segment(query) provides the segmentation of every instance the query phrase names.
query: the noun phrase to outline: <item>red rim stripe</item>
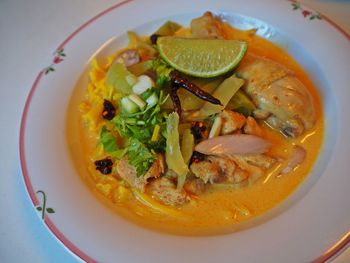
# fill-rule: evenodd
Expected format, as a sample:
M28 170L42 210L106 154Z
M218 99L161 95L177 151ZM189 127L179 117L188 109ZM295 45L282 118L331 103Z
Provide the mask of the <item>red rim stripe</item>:
M62 49L69 41L73 38L82 30L87 26L93 22L106 14L123 5L133 1L134 0L126 0L122 2L112 6L109 8L103 11L91 19L81 26L76 30L61 43L57 49L58 50Z
M34 82L28 95L22 115L20 129L19 148L20 146L20 161L25 184L30 197L35 207L40 204L30 181L25 155L25 130L29 108L33 95L37 88L44 74L44 70L39 72L39 73ZM77 256L87 262L95 263L96 261L83 252L64 236L51 220L46 215L44 222L50 230L63 244L67 248ZM72 40L76 35L90 24L96 20L117 8L134 0L125 0L125 1L118 3L103 11L86 22L71 34L58 46L57 50L64 48L66 44ZM350 232L345 235L328 251L312 262L323 262L328 260L345 248L350 242ZM350 41L350 35L333 21L322 14L322 18L343 35Z
M317 263L326 262L332 258L344 249L346 248L346 247L350 242L350 232L348 232L337 242L328 250L322 255L312 262Z
M25 130L26 126L28 111L30 103L32 99L34 93L44 73L43 69L38 75L36 78L27 98L22 116L20 128L20 144L19 142L20 150L20 159L22 171L25 183L26 186L30 197L35 207L39 204L39 203L38 199L33 188L29 178L29 174L26 161L24 147Z
M350 41L350 34L337 24L334 21L323 15L322 14L322 18L332 26L343 35Z

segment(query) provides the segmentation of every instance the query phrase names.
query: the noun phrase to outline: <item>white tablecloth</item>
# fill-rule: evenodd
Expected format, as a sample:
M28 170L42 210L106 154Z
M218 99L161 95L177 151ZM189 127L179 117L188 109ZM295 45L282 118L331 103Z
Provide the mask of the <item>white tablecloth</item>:
M70 253L55 237L50 234L40 221L27 195L22 177L19 160L18 144L20 120L26 98L35 78L38 73L47 63L44 58L49 58L56 46L78 27L96 14L119 1L106 0L0 0L0 117L0 136L1 140L0 153L0 262L78 262L75 256ZM327 16L350 34L350 0L302 0L303 3ZM350 262L350 249L333 261L338 263L345 262Z

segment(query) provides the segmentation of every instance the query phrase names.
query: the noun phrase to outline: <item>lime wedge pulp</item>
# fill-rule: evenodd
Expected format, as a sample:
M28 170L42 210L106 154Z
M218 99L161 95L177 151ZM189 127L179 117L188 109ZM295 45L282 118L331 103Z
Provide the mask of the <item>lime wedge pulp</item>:
M160 55L166 62L177 70L191 76L202 77L208 78L217 76L225 73L231 70L240 63L247 49L247 43L242 41L234 40L212 39L199 39L183 38L168 36L164 37L158 37L157 44Z

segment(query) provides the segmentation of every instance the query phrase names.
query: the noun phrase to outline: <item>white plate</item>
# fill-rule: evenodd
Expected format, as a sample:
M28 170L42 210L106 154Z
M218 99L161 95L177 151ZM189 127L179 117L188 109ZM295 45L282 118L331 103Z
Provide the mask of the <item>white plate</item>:
M297 262L322 261L331 257L349 242L350 218L348 159L350 151L349 129L350 95L350 38L325 17L293 1L270 0L266 1L255 0L247 1L230 0L214 1L205 0L197 1L180 0L164 2L160 0L134 1L129 0L114 6L98 15L79 28L58 47L50 65L41 71L34 83L26 103L21 125L20 140L21 165L29 195L40 216L45 216L43 221L50 230L66 247L83 260L90 262L243 262ZM158 233L142 228L122 219L99 202L89 191L79 178L69 156L65 130L68 104L77 81L93 55L104 56L125 43L125 32L131 29L143 34L149 34L163 22L170 18L186 26L192 17L200 15L207 9L219 14L237 27L259 27L258 34L284 46L309 74L321 93L326 119L326 134L322 151L307 181L286 201L249 228L232 234L208 237L182 237Z

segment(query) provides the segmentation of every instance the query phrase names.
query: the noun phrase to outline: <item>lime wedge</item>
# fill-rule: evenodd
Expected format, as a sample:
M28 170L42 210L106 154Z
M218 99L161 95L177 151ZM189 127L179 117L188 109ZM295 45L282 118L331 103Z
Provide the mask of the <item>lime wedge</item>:
M214 77L225 73L233 69L242 59L247 49L247 43L242 41L234 40L210 39L199 39L183 38L168 36L164 37L158 37L157 44L160 55L166 62L179 71L192 76L209 78L207 77Z

